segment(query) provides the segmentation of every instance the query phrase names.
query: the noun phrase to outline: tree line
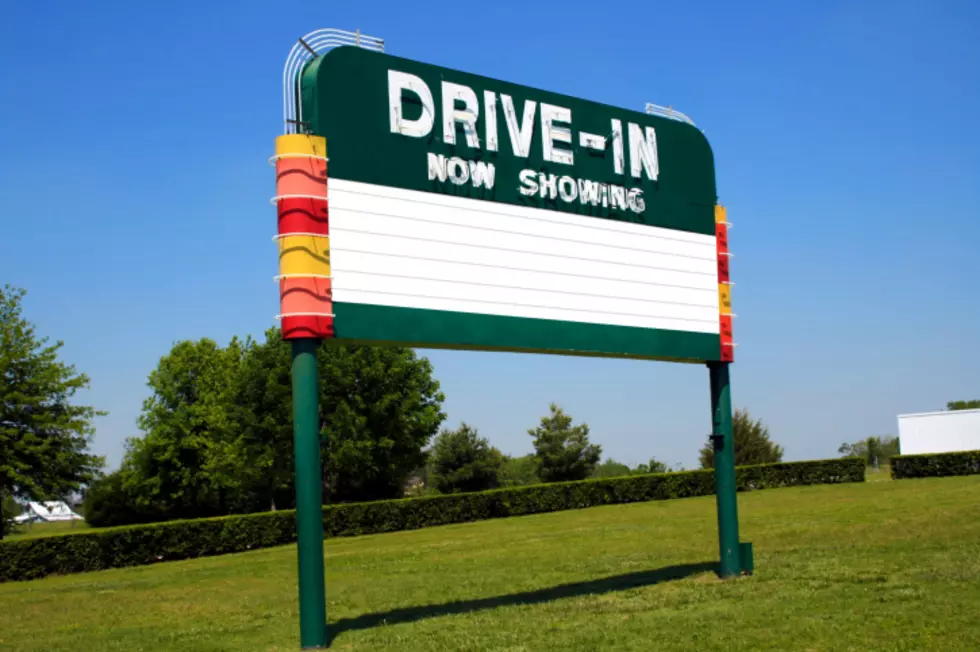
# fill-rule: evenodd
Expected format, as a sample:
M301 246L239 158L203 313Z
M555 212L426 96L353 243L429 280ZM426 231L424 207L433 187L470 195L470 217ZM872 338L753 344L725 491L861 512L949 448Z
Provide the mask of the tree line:
M137 423L143 435L127 439L121 468L103 474L104 459L90 453L95 418L105 413L77 401L77 393L89 387L89 377L58 358L62 344L39 336L22 311L23 290L6 286L0 289L0 501L0 530L21 507L14 501L60 499L84 493L86 518L95 526L209 516L287 508L294 506L290 348L277 329L267 330L262 341L235 338L223 348L210 339L177 342L148 376L149 394ZM442 431L444 398L429 361L409 349L325 343L318 352L324 501L339 502L396 498L408 493L457 492L527 484L678 470L654 458L633 468L609 458L601 462L602 448L590 441L590 429L555 404L529 433L534 451L529 455L509 457L492 446L470 423ZM784 449L773 441L765 424L740 408L733 415L736 465L781 462ZM897 438L874 437L840 447L839 453L883 461L898 451ZM712 468L715 454L709 441L698 451L701 468ZM949 402L947 409L976 409L977 400Z
M634 467L609 459L600 463L601 447L589 441L589 426L585 424L574 425L572 417L559 406L552 404L549 412L536 428L529 430L534 452L524 457L509 458L492 446L486 438L480 437L477 429L464 422L456 429L444 430L435 438L428 466L417 472L424 481L414 486L418 493L451 493L483 490L512 485L581 480L592 477L611 477L680 471L655 458ZM770 439L769 430L760 419L753 419L745 409L737 409L733 416L733 430L737 465L772 463L782 461L783 448ZM702 468L714 468L714 451L709 441L699 450L699 461Z

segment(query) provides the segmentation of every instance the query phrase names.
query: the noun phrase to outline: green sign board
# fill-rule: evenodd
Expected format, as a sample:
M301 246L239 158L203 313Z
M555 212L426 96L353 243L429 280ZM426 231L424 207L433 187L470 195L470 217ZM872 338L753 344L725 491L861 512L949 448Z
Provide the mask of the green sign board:
M714 159L703 133L689 124L352 47L339 47L309 63L301 76L301 119L308 132L327 138L332 306L336 339L440 348L521 351L699 361L722 360L721 334L725 299L720 300Z

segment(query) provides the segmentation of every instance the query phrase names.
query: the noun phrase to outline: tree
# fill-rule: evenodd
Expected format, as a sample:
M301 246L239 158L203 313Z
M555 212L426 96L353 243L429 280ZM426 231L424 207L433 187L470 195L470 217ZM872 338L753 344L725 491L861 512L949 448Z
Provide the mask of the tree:
M193 518L242 511L241 493L249 474L247 465L238 445L238 432L234 420L235 380L239 373L244 352L250 345L234 339L225 349L206 339L178 342L149 376L148 383L152 393L145 401L138 422L146 436L129 440L123 475L123 486L143 509L167 514L169 518Z
M631 472L630 468L626 465L609 458L605 461L597 465L593 471L591 477L596 478L608 478L629 476Z
M89 378L58 359L63 342L48 344L48 338L38 338L33 325L23 318L22 300L26 291L6 285L0 291L0 443L0 504L9 496L26 499L64 499L94 478L105 460L88 452L95 431L92 420L105 413L88 406L76 404L74 398L77 391L89 388ZM3 535L3 519L0 517L0 539Z
M874 436L849 444L844 442L837 451L845 457L861 457L870 465L876 462L880 463L888 461L891 457L899 454L899 438L890 436Z
M497 487L500 483L500 471L503 461L503 456L498 450L490 446L488 440L479 436L478 431L464 422L455 430L445 430L436 437L430 456L432 468L432 483L440 493L451 493L481 491Z
M3 532L10 533L16 533L16 528L13 519L22 513L23 509L17 503L12 496L5 494L0 503L0 521L2 521L0 528Z
M980 399L976 399L974 400L961 400L948 402L946 408L949 411L980 409Z
M544 482L555 482L581 480L589 477L593 472L600 459L602 448L589 442L589 428L587 424L573 426L571 417L555 404L550 404L550 415L542 418L538 427L527 432L534 438L535 456L538 476Z
M94 527L106 527L163 520L167 518L166 513L155 513L146 505L139 504L136 496L125 487L125 470L122 469L103 475L94 480L88 488L84 505L84 514L86 522Z
M671 472L672 469L666 464L660 461L652 457L648 463L639 465L631 472L636 475L645 474L657 474Z
M763 423L761 419L753 421L747 409L735 409L733 417L733 430L735 461L736 466L782 462L783 448L770 440L769 430ZM699 452L699 458L702 468L714 468L714 451L712 442L708 441Z
M295 504L290 343L282 340L279 329L273 328L265 332L265 341L247 348L236 384L233 419L239 432L242 452L246 459L249 473L248 498L254 509L292 508Z
M430 361L407 348L348 345L326 342L320 349L319 361L324 485L328 499L335 502L377 500L401 497L406 479L411 472L426 463L425 448L436 434L445 417L440 407L445 398L432 374Z
M537 475L536 464L536 457L532 454L515 457L505 456L501 469L500 476L501 486L508 487L533 485L541 482Z
M145 435L129 440L120 471L102 478L93 487L87 509L99 523L142 522L284 508L294 506L292 402L289 343L282 340L278 329L268 330L263 343L234 339L225 348L208 339L177 343L148 377L152 395L146 400L139 423ZM426 463L425 448L446 416L439 409L444 398L432 376L431 364L408 349L342 345L326 341L318 351L324 498L333 501L357 501L401 497L407 474Z

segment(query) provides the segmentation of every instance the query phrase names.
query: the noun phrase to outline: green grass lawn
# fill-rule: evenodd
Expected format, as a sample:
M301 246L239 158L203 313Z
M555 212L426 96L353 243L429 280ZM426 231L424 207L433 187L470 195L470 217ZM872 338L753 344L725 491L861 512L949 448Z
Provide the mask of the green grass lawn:
M16 527L16 533L5 535L4 540L13 540L44 537L80 532L87 530L90 526L83 521L67 521L63 522L37 523L29 525L20 525Z
M756 575L734 581L720 582L709 569L717 557L714 502L712 497L605 507L330 541L327 545L328 616L336 650L453 650L753 650L980 650L980 476L770 490L739 495L743 538L755 544ZM0 585L0 649L25 651L298 650L295 548L291 546L241 554Z

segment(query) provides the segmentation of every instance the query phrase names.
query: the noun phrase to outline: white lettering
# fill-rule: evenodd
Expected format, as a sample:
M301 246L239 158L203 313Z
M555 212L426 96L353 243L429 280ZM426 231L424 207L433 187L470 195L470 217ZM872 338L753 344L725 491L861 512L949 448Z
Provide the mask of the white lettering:
M447 171L449 179L454 185L464 185L469 179L469 168L466 161L458 157L453 157L448 160Z
M564 176L560 178L558 186L558 192L561 199L566 202L574 202L577 197L578 191L576 180L568 176Z
M553 199L557 196L557 178L555 174L550 174L540 173L538 181L540 185L540 191L539 193L542 198Z
M538 193L538 185L535 179L536 173L533 169L525 169L520 172L519 176L522 186L518 189L523 196L532 196Z
M610 189L612 209L626 210L627 206L625 188L621 186L611 185Z
M634 188L629 191L628 198L628 202L630 207L634 212L639 214L644 212L645 208L645 201L642 195L643 190Z
M600 200L603 207L608 207L609 203L609 186L606 184L600 184Z
M554 125L555 121L570 124L572 120L572 115L570 109L543 103L541 107L540 116L542 131L542 145L543 157L545 161L570 165L574 164L573 151L555 147L556 142L572 143L571 127L559 127Z
M613 153L614 169L616 174L624 174L624 154L622 124L620 120L611 119L612 129Z
M439 181L444 183L447 178L447 171L446 160L443 155L437 155L430 152L427 155L428 179L430 181L438 178Z
M469 161L469 173L474 187L478 188L484 186L489 189L493 189L495 174L495 168L493 164L488 164L482 161L477 162Z
M593 149L599 151L604 151L606 144L606 137L584 132L580 132L580 136L579 141L580 147Z
M508 95L501 93L501 100L503 107L505 120L514 155L523 158L528 158L531 140L533 133L534 117L536 109L536 102L527 99L524 104L522 123L518 124L512 98Z
M580 199L582 204L588 203L594 206L598 204L599 200L599 194L600 184L594 181L586 180L579 180L578 182Z
M408 136L421 138L427 136L431 131L434 123L435 111L432 95L427 85L419 77L394 70L388 70L390 131ZM403 115L402 98L404 91L408 91L416 95L421 103L422 109L420 117L415 120L406 120Z
M658 177L659 168L655 128L647 126L645 130L645 136L639 125L630 122L628 126L631 175L635 178L641 178L641 164L649 179L656 181Z
M448 144L456 145L456 123L462 123L467 145L473 148L480 148L479 141L476 129L476 125L479 113L479 109L477 97L473 90L465 86L443 81L441 86L442 90L443 141ZM457 102L462 102L465 108L460 110L456 108Z
M497 101L495 93L491 91L484 91L484 105L485 137L487 150L496 152L498 147L497 109L496 106Z

